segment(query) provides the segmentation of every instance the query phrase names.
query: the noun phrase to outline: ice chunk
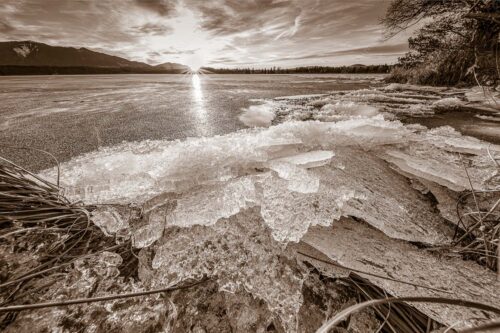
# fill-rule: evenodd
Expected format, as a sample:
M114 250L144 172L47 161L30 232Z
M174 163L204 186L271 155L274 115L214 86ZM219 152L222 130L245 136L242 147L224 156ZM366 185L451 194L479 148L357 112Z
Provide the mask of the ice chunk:
M127 230L129 227L127 219L122 218L121 214L115 207L109 206L101 206L92 212L92 222L96 225L102 230L105 235L110 236L115 235L121 231Z
M321 97L326 95L324 94L304 94L306 95L301 95L283 96L275 98L277 100L298 100L310 98L315 97Z
M321 112L336 115L340 115L354 117L371 117L377 115L379 111L375 107L367 105L360 104L353 102L339 102L335 104L326 104L321 108Z
M435 108L442 109L452 109L457 108L464 105L463 101L456 97L447 97L449 98L444 98L433 102L432 106Z
M338 189L336 198L326 197L322 194L314 193L305 194L297 191L290 191L286 180L276 177L269 173L259 176L257 180L257 185L261 192L261 214L265 222L272 230L273 237L280 242L299 241L311 225L322 225L327 226L340 217L342 213L341 209L344 203L350 199L356 196L354 191L346 189Z
M500 113L497 113L491 116L481 115L476 115L474 116L480 119L491 121L500 122Z
M318 191L319 187L319 179L308 172L304 169L296 165L291 163L275 161L271 161L268 165L270 169L277 172L280 178L288 180L288 184L287 188L291 191L302 193L314 193Z
M449 242L453 234L451 229L446 227L441 218L427 198L413 189L408 182L407 178L400 175L385 162L379 158L375 152L367 152L361 149L349 148L338 148L336 154L333 165L341 164L343 169L327 166L311 170L320 180L321 187L317 194L326 200L334 202L336 198L345 195L349 195L349 191L354 191L356 197L346 202L342 207L342 215L354 216L365 221L372 226L380 230L392 238L403 239L409 241L430 244L445 244Z
M460 165L459 157L457 156L455 161L450 161L450 163L443 163L437 159L424 159L413 155L409 155L399 151L391 150L386 151L385 159L395 165L403 171L421 178L432 181L436 183L449 188L455 191L462 191L470 188L464 169Z
M274 104L270 102L265 102L264 104L258 105L253 105L243 110L244 111L242 115L240 115L239 120L243 122L246 125L250 127L267 127L271 125L271 123L275 117L275 113L273 112Z
M248 129L226 135L207 138L192 138L181 141L147 141L136 143L126 143L80 156L61 165L62 174L61 183L67 189L66 193L71 200L83 200L86 204L101 203L144 202L159 194L170 191L180 193L201 185L213 185L231 180L260 168L270 160L296 155L302 152L318 150L330 150L338 146L348 146L359 145L369 148L392 143L404 143L413 130L407 129L399 121L388 121L379 116L369 118L353 119L334 123L308 122L289 122L265 129ZM55 168L41 173L45 178L55 179L57 171Z
M148 222L145 226L140 227L134 232L133 239L133 243L134 247L139 248L144 248L148 247L162 237L163 233L167 223L166 216L167 214L162 210L155 210L149 217Z
M500 153L500 145L491 144L469 136L464 136L450 126L441 126L422 133L423 139L430 145L441 148L441 149L453 152L480 155L484 155L488 154L488 151L495 153Z
M475 104L482 105L486 107L490 107L496 109L500 109L500 93L492 89L488 88L477 87L473 87L466 92L465 95L468 101L472 102Z
M322 166L329 163L331 159L335 154L331 151L325 151L319 150L317 151L312 151L289 156L269 161L272 162L282 162L289 163L305 168L312 168Z
M189 227L193 225L210 225L215 223L222 218L227 218L237 213L241 210L254 206L257 202L256 194L254 184L249 177L238 179L227 183L203 188L191 192L187 195L177 200L177 206L166 218L169 224L184 227Z
M496 306L500 305L499 289L500 283L496 280L495 273L471 261L464 261L460 258L452 257L445 260L429 251L423 251L411 244L392 239L372 228L351 219L343 219L330 228L314 228L304 237L303 241L338 264L362 271L373 273L422 286L427 286L436 290L412 286L402 283L370 276L363 276L395 297L409 296L450 297L464 299L473 299L479 302ZM413 305L418 309L437 321L447 325L452 325L461 320L473 318L489 318L486 314L481 311L461 307L420 303Z
M445 91L449 89L448 87L442 87L426 86L407 84L392 83L384 87L384 89L389 90L395 90L399 91L404 90L418 91L429 92L437 93Z
M259 214L258 208L244 210L228 219L222 219L212 226L194 226L190 228L170 228L152 251L154 255L150 266L145 268L151 271L144 275L151 276L151 288L158 288L191 278L199 278L204 275L213 278L221 289L229 286L231 292L244 291L266 304L270 311L277 316L288 332L296 332L297 314L303 303L302 292L303 275L290 264L296 262L284 251L282 245L274 240Z

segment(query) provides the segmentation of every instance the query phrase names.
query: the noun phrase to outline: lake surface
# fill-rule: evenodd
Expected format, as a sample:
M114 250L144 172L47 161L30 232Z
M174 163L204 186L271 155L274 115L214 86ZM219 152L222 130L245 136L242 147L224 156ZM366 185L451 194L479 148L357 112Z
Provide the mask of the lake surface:
M258 100L286 96L318 94L371 88L383 85L383 75L335 75L321 74L317 75L97 75L75 76L32 76L0 77L0 141L2 145L43 149L55 155L60 162L105 146L112 146L125 141L141 141L149 139L164 139L171 140L192 137L221 135L247 127L238 118L245 108L263 102ZM441 116L411 119L407 122L418 122L430 127L449 124L467 134L476 136L493 142L500 141L500 128L498 122L488 122L465 113L460 116ZM40 170L54 165L54 161L39 153L0 147L0 154L32 170ZM483 128L489 130L491 134L480 132Z
M52 152L61 162L103 146L110 146L126 141L141 141L147 139L178 139L197 136L210 136L224 134L246 127L238 119L242 109L256 103L255 99L328 92L334 90L349 90L366 88L381 81L383 75L143 75L89 75L85 76L32 76L0 77L0 142L5 145L39 148ZM43 157L33 158L30 152L1 149L1 154L35 170L53 165L52 161Z

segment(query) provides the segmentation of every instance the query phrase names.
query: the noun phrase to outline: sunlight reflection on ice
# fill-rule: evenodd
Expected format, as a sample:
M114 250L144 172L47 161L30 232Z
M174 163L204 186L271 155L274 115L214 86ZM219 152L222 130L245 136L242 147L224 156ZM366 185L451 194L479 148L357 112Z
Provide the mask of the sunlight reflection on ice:
M201 80L198 74L192 74L191 80L193 93L193 98L195 109L195 114L198 122L199 134L202 135L206 135L207 129L206 123L207 119L203 93L202 87Z

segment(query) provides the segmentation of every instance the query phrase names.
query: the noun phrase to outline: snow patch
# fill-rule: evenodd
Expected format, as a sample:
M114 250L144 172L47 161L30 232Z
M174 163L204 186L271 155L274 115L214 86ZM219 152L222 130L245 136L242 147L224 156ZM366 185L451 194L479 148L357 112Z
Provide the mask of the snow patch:
M445 98L438 100L437 100L431 105L435 108L444 109L454 109L464 105L462 104L464 104L459 98L455 97L447 97L449 98Z
M493 116L479 115L475 115L475 117L485 120L490 121L500 122L500 114L497 115L499 116Z
M354 117L370 117L374 116L378 114L377 108L368 105L360 104L353 102L339 102L335 104L327 104L322 107L321 112L331 115L336 115Z
M32 51L28 45L23 44L23 45L16 47L13 48L13 51L17 53L20 56L24 58L26 58L31 52Z
M247 108L243 109L244 112L239 116L239 120L249 127L266 127L270 126L275 117L275 113L273 111L275 105L271 102L266 102L263 104L257 105L253 105Z

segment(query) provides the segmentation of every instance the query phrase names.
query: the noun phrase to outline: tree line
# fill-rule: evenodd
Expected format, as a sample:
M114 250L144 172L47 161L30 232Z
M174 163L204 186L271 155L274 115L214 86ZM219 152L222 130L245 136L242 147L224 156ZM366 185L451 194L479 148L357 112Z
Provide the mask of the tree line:
M309 66L290 68L273 67L267 68L252 68L248 67L244 68L218 68L206 67L202 68L202 71L218 74L350 74L373 73L389 73L393 66L386 64L381 65L337 66Z

